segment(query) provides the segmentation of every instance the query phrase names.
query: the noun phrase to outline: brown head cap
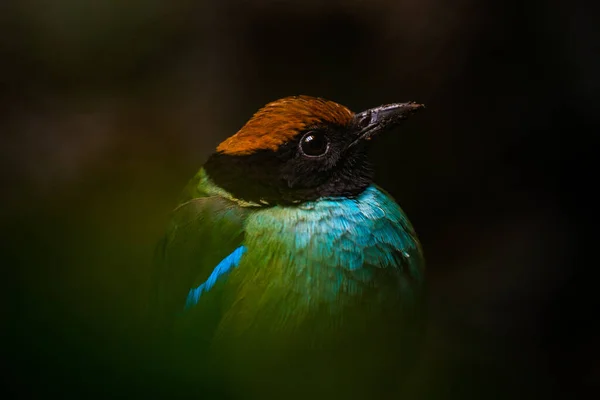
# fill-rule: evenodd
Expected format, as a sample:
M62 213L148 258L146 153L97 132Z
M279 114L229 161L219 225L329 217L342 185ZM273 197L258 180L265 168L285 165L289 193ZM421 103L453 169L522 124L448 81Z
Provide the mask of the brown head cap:
M291 96L274 101L261 108L238 132L221 143L217 148L217 152L232 155L247 155L260 150L267 150L276 151L280 145L293 139L296 135L312 126L324 123L346 126L352 122L354 114L347 108L334 102L319 98L307 96Z

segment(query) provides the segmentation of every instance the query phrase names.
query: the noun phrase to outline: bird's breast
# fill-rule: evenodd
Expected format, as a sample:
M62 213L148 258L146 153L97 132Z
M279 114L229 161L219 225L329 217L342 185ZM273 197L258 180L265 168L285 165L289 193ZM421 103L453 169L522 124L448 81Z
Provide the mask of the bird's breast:
M273 207L253 213L247 220L245 242L247 250L239 266L228 279L232 308L238 316L260 313L285 323L292 315L296 321L316 312L333 314L341 312L349 303L386 301L386 297L400 296L404 286L420 275L420 255L418 242L407 219L397 204L387 195L373 185L355 199L324 199L292 207Z

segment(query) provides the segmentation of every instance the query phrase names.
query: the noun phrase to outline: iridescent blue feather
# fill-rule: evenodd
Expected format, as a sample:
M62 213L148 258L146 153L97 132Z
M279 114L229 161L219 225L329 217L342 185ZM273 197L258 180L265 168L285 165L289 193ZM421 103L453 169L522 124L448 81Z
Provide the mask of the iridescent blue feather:
M197 287L190 290L186 300L185 309L189 309L198 303L200 296L205 292L211 290L219 278L226 276L232 269L238 266L243 255L246 251L245 246L240 246L220 262L214 269L206 281Z

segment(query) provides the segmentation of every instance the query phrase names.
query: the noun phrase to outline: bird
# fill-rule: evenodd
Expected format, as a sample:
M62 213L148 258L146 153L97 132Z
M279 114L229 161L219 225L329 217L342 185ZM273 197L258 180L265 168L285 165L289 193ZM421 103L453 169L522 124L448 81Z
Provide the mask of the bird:
M387 104L356 113L341 104L318 97L299 95L277 99L260 108L238 132L221 142L184 189L178 206L172 211L167 231L158 246L153 305L163 343L165 372L180 384L182 398L192 393L201 397L230 399L301 398L358 398L385 397L397 390L415 364L423 332L422 313L425 263L421 244L407 216L390 194L374 183L374 169L368 155L373 140L425 107L414 102Z

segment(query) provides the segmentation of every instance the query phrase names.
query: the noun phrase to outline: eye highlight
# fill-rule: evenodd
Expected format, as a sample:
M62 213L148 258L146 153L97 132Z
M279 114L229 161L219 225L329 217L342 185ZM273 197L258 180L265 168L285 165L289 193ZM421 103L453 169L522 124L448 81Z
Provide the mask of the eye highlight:
M301 138L299 146L301 153L306 156L311 157L319 157L325 155L329 149L329 141L324 133L316 131L309 131Z

